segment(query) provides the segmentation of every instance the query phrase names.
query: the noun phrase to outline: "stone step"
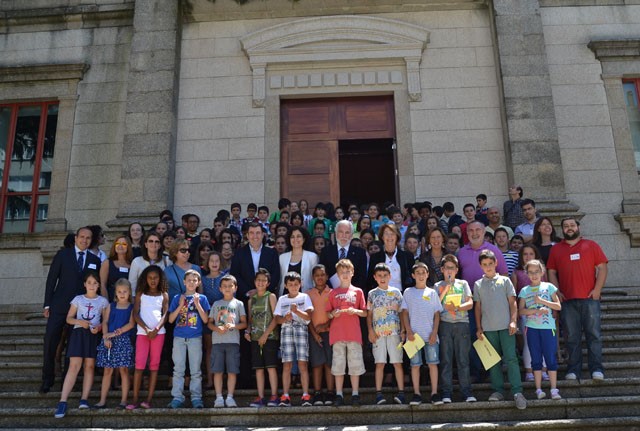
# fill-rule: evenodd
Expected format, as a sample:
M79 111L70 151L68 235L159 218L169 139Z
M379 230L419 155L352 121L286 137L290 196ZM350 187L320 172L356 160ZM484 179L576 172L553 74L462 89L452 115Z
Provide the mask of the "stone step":
M564 399L577 398L589 398L610 396L639 395L640 377L634 378L609 378L600 382L589 379L578 381L558 380L558 386ZM37 386L30 382L30 390L21 390L0 392L0 405L6 408L15 407L44 408L54 406L60 396L60 391L56 390L41 396L37 391ZM170 390L166 389L166 380L158 385L160 389L156 390L153 398L155 407L165 407L172 399ZM239 390L234 394L239 406L247 406L256 396L256 390ZM492 391L490 383L473 384L474 394L478 400L487 400ZM375 390L371 388L362 388L360 392L362 397L363 404L374 404ZM118 390L111 390L108 397L108 405L113 408L118 404L122 393ZM532 399L536 396L534 382L523 382L525 396ZM96 403L100 396L100 383L96 380L89 398L90 403ZM74 404L79 399L81 384L78 381L71 395ZM299 404L301 389L292 389L291 394L294 405ZM430 386L421 386L421 392L427 405L430 392ZM395 394L395 389L383 388L386 397L389 403ZM463 402L457 386L454 384L454 403ZM206 390L204 394L204 400L213 400L215 396L214 390ZM543 388L549 394L549 383L544 381ZM411 387L406 387L407 398L411 396ZM146 391L141 391L142 400L146 395ZM189 398L188 392L185 388L185 397ZM61 385L56 385L54 389L59 389Z
M417 431L440 430L445 429L449 431L470 431L509 430L516 428L520 431L537 431L596 430L600 431L606 428L630 431L636 431L640 429L640 417L624 417L572 419L540 420L530 421L525 420L519 421L482 421L451 423L438 423L371 425L356 428L371 431ZM180 427L181 431L255 431L256 427L234 426L232 427L220 427L204 428ZM319 427L315 426L298 426L294 427L280 426L277 431L318 431ZM338 431L353 430L354 428L346 428L342 426L322 426L322 431ZM110 431L114 428L98 428L94 427L91 431ZM86 431L86 428L66 428L67 431ZM23 428L22 431L40 431L42 428ZM158 431L171 431L167 428L154 428Z
M59 428L79 427L86 428L183 428L191 426L201 427L276 427L331 426L343 426L375 423L381 425L448 423L521 421L548 420L564 420L594 418L640 417L640 396L613 397L553 400L530 400L527 410L516 410L513 401L499 402L456 403L440 406L425 405L415 406L384 405L379 407L373 405L334 407L248 408L224 409L178 409L154 408L150 410L120 411L115 410L93 411L70 408L65 419L53 420L54 406L46 408L0 408L0 426L5 428L22 426L27 423L32 427ZM75 400L70 400L73 407Z

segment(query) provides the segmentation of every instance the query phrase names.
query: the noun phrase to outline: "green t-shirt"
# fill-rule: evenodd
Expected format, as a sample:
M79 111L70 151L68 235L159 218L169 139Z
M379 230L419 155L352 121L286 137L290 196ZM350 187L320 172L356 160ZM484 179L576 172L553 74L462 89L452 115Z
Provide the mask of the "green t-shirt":
M273 312L271 308L269 300L272 293L268 291L262 296L256 294L250 298L251 322L251 331L250 335L252 341L258 341L270 324L273 318ZM276 329L269 334L268 339L271 340L278 340L278 335Z

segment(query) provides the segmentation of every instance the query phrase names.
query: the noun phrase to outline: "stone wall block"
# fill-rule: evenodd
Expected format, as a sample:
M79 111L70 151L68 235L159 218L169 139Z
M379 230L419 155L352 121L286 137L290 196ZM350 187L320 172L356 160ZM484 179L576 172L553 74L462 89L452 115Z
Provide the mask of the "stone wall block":
M149 114L142 112L144 113L130 113L126 115L125 120L125 132L127 135L140 134L146 133L148 129L148 118Z
M130 70L143 72L148 71L171 71L175 68L176 64L175 52L171 50L157 50L153 51L144 51L135 53L131 53L129 61L130 63Z
M176 35L176 30L152 30L154 31L138 32L131 44L131 52L135 53L142 52L152 52L158 50L164 50L169 46L175 45Z
M560 153L558 147L552 142L535 141L531 142L521 141L523 142L512 142L512 157L513 163L519 164L552 163L556 163L560 158Z
M167 71L147 72L136 72L132 73L132 78L129 83L129 91L136 92L140 92L144 93L154 91L165 90L173 87L173 71L165 70Z
M548 119L508 119L509 137L510 142L516 142L520 141L529 142L537 140L553 142L557 136L556 129L547 127L548 123Z
M507 76L503 77L504 88L505 94L505 98L538 98L544 96L552 96L550 81L548 75L528 76Z
M162 154L162 149L166 147L167 143L171 138L170 133L145 133L147 134L131 135L125 135L123 149L123 159L130 159L142 156Z
M127 102L127 113L161 112L165 112L170 111L173 103L173 91L169 90L164 91L157 91L145 93L130 93Z
M135 157L135 160L124 157L123 160L122 179L125 180L142 178L146 180L149 178L166 178L166 174L170 169L168 157L163 155L151 155L154 153L149 153L148 155Z
M554 107L554 100L550 97L540 97L536 98L509 98L505 99L506 108L512 113L511 118L514 119L530 119L555 118Z

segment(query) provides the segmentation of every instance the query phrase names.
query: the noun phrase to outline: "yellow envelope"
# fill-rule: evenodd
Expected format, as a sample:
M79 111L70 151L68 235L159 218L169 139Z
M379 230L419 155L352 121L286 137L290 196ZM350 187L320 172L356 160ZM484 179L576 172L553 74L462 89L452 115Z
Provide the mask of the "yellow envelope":
M412 341L407 340L404 344L403 347L409 358L411 358L422 349L425 345L425 341L421 337L421 336L414 332L414 340Z
M485 336L483 340L477 339L473 344L484 366L485 370L488 370L495 365L500 362L501 358L495 349L487 339Z
M453 303L454 306L459 307L461 306L462 294L448 294L445 298L445 303Z

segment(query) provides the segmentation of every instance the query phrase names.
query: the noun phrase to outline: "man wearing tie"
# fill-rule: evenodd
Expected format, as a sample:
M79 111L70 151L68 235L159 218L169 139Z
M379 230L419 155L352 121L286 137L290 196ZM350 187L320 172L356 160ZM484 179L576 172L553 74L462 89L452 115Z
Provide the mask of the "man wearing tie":
M92 238L92 231L87 227L82 227L76 232L74 248L66 248L57 252L53 259L47 275L43 315L47 320L44 344L41 393L49 392L55 381L55 360L57 347L61 339L71 301L75 296L83 294L85 290L83 284L83 274L87 270L99 271L101 263L99 258L88 251Z
M339 287L339 282L337 279L335 266L338 261L345 258L350 260L354 266L354 275L352 279L352 285L364 289L366 285L367 275L367 258L364 249L357 247L350 247L350 243L353 235L353 224L347 220L341 220L336 225L335 233L336 239L336 245L328 245L322 251L320 257L320 263L324 265L332 287Z

